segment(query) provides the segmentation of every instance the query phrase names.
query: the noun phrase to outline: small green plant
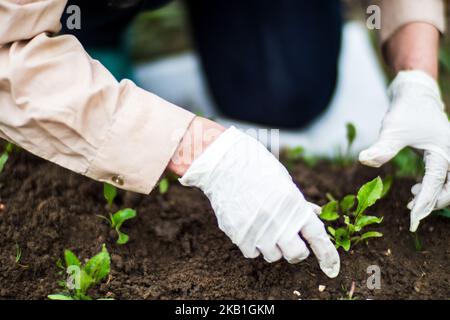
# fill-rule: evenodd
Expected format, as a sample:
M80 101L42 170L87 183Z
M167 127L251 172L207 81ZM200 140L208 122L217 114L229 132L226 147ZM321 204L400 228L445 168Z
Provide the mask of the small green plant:
M107 220L110 224L111 228L115 230L118 235L117 244L126 244L129 240L129 236L121 231L120 229L122 225L125 221L136 217L136 210L130 208L126 208L113 213L115 214L109 213L108 217L101 215L97 215L101 218ZM117 191L116 187L106 183L104 183L103 192L104 198L106 199L110 213L112 211L112 207L115 199L117 195Z
M1 155L0 153L0 173L3 171L6 164L13 149L13 144L9 143L8 143L5 148L5 149Z
M103 195L107 202L109 210L111 211L115 199L117 195L117 188L107 183L104 183L103 186Z
M166 194L168 192L170 184L169 179L166 177L165 177L160 181L159 186L159 193L162 194Z
M98 284L110 274L110 257L105 245L103 244L101 252L90 259L83 265L74 253L68 249L64 251L65 268L60 260L57 265L64 269L69 276L67 281L62 280L58 282L63 288L63 293L48 295L48 298L52 300L93 300L88 294L89 289Z
M133 209L128 208L117 211L116 213L112 214L109 215L109 218L104 216L98 216L105 219L110 223L111 228L113 228L116 232L118 234L118 238L116 242L118 244L126 244L129 240L129 236L121 231L120 229L123 223L127 220L129 220L135 218L137 214L135 210Z
M332 222L337 222L340 220L342 226L335 229L331 226L327 227L331 238L334 242L337 249L341 247L346 251L350 251L351 246L371 238L381 237L382 233L374 231L362 232L367 226L383 222L383 217L370 216L365 213L368 208L372 206L381 198L387 194L392 183L392 178L388 178L383 181L379 176L361 187L356 195L348 195L339 201L333 198L322 208L322 212L320 218L325 221Z
M337 157L333 161L339 165L344 166L350 165L353 161L353 158L351 152L353 144L357 136L357 131L355 126L351 123L347 123L346 126L346 132L347 146L345 151L343 153L342 149L338 148Z
M16 242L15 248L16 246L16 250L15 263L18 264L19 264L20 260L22 256L22 251L19 245Z

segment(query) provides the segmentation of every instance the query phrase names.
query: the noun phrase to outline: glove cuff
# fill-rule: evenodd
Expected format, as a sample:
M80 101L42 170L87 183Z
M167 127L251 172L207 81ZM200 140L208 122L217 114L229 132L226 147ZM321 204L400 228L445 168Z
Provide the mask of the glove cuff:
M409 71L400 71L392 82L388 89L388 94L390 99L393 99L397 92L403 89L407 85L420 85L421 87L426 89L428 93L438 100L442 111L445 109L444 105L442 102L441 92L437 81L425 72L420 70L413 70Z
M211 173L216 167L224 156L229 150L243 135L239 130L232 126L220 135L197 159L196 158L183 176L178 181L184 186L190 186L197 187L201 189L207 182Z

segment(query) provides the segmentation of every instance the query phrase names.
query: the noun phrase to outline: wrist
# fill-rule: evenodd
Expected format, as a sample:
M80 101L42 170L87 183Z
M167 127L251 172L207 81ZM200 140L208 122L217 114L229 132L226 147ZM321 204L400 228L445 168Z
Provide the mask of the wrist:
M436 27L430 24L421 22L413 22L402 27L387 41L386 50L387 59L393 70L396 73L403 71L418 70L423 71L436 80L438 77L438 64L439 42L439 32Z
M225 130L224 127L217 123L208 119L200 117L195 117L179 144L167 167L168 170L180 176L184 175L191 165Z

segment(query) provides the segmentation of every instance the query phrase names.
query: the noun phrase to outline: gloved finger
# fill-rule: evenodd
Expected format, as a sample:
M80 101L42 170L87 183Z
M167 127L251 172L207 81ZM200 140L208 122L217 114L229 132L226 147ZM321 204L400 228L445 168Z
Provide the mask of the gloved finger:
M443 188L447 175L449 165L446 159L437 153L426 151L424 156L425 160L425 174L422 183L421 191L417 195L414 202L414 205L411 211L410 231L415 232L417 229L421 220L430 214L436 206L437 200Z
M312 209L313 211L316 215L320 215L321 214L322 208L319 206L313 203L309 202L308 203Z
M278 242L278 245L284 257L289 263L293 264L298 263L304 260L308 257L310 252L303 241L297 233L292 235L283 235Z
M257 246L258 250L260 251L264 258L267 262L272 263L279 260L283 257L282 253L279 248L275 245L271 245L273 246Z
M256 258L260 255L260 251L253 245L252 245L249 243L244 242L239 245L239 249L240 249L245 258L249 258L252 259Z
M434 210L440 210L449 206L450 204L450 174L447 175L447 180L443 187L441 192L438 197ZM411 190L412 194L415 196L413 200L408 203L407 207L411 210L414 206L416 197L420 192L422 189L422 185L423 184L419 183L415 185L414 185Z
M339 274L340 266L340 259L337 250L330 240L323 223L316 215L311 215L302 229L301 233L304 239L306 239L318 260L321 269L328 277L333 278Z
M396 156L398 152L402 150L406 145L405 143L397 141L391 140L387 138L380 137L380 139L368 149L362 151L359 155L359 161L363 164L372 167L379 167L389 161Z

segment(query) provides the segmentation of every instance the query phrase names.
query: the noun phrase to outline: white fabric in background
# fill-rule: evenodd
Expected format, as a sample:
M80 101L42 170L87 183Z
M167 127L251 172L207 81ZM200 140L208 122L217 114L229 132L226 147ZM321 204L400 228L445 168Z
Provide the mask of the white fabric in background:
M333 156L339 148L346 149L346 123L351 122L356 126L358 133L352 152L355 154L375 142L378 135L382 119L388 107L388 100L386 92L386 81L369 38L367 30L362 23L350 22L344 26L342 49L339 64L339 70L338 83L335 94L326 112L307 128L300 130L280 130L280 146L303 146L309 155ZM233 125L243 130L250 129L268 128L252 123L246 123L218 116L209 95L198 57L193 53L187 53L136 67L136 78L140 86L175 104L183 107L203 116L211 117L226 126Z

